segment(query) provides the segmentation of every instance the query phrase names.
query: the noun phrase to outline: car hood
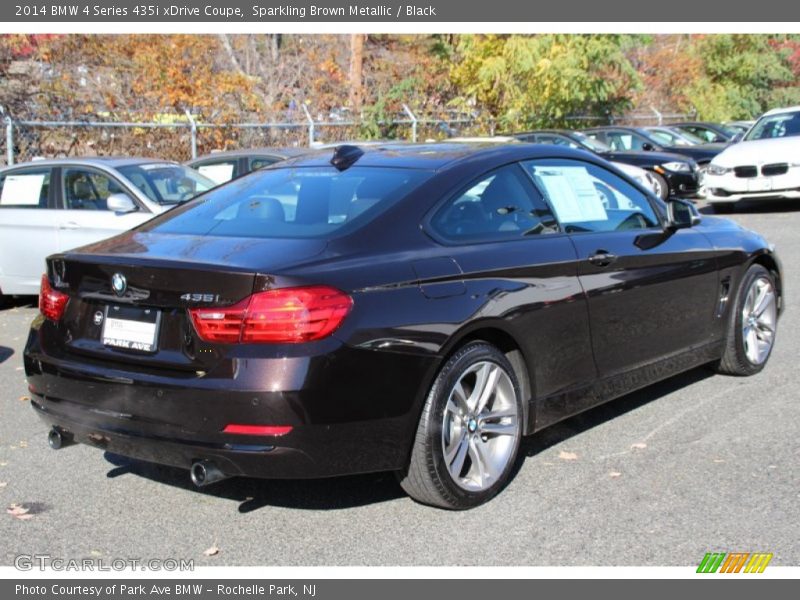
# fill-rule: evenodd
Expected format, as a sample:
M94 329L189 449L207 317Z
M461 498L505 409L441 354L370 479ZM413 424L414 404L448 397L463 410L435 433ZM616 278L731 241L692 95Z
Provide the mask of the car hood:
M216 236L201 236L144 232L132 230L105 240L63 253L65 258L86 262L143 265L185 266L189 268L208 267L220 267L228 270L243 271L271 272L304 262L322 253L328 245L326 241L318 239L250 238L240 238Z
M712 160L713 164L728 168L745 165L755 165L795 161L800 162L800 136L747 141L743 141L728 147Z

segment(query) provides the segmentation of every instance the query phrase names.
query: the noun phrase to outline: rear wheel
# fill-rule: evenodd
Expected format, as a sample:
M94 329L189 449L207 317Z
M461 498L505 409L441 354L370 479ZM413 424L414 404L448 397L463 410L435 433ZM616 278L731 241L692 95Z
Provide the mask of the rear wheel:
M774 343L777 327L777 304L778 300L774 278L768 270L760 265L752 265L747 271L739 288L730 321L727 336L725 352L716 369L722 373L745 376L757 373L763 369L769 359Z
M399 477L401 485L408 494L420 502L449 509L467 509L484 503L497 494L506 484L514 465L522 434L522 403L519 385L511 365L503 353L493 346L483 342L472 342L457 351L440 371L428 395L418 427L408 469Z

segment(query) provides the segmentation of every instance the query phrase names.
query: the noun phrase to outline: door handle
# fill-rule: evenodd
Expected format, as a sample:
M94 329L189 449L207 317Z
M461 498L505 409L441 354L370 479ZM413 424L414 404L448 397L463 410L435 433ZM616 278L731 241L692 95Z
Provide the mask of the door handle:
M59 229L64 230L73 230L78 229L81 227L78 223L70 221L70 222L63 223L59 224Z
M608 266L617 260L617 256L608 252L604 250L597 250L593 255L588 258L589 263L595 266L602 267Z

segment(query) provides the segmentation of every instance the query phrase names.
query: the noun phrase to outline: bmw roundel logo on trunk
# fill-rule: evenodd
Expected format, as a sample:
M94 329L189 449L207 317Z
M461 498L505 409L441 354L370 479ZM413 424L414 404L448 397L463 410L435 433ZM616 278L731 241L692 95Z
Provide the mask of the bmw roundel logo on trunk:
M119 273L115 273L111 279L111 285L112 289L116 295L121 297L127 289L127 281L124 275Z

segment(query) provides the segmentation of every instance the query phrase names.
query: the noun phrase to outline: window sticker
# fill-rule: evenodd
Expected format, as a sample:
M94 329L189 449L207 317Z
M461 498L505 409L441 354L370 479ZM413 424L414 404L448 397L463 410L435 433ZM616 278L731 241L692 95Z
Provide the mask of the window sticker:
M234 170L234 164L230 163L218 163L220 164L202 165L197 168L198 172L212 180L219 185L232 179Z
M0 197L0 204L5 205L14 205L35 206L39 205L46 174L20 174L18 175L7 175L5 179Z
M602 198L596 189L592 178L585 167L558 166L536 166L535 175L542 184L558 218L563 223L570 223L592 221L607 221L608 217Z

